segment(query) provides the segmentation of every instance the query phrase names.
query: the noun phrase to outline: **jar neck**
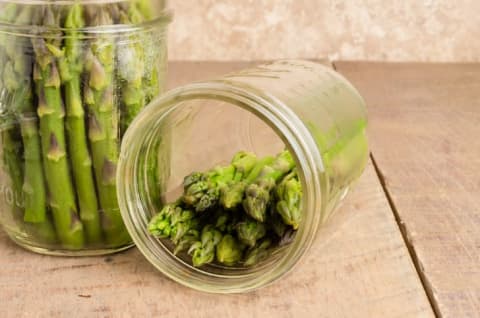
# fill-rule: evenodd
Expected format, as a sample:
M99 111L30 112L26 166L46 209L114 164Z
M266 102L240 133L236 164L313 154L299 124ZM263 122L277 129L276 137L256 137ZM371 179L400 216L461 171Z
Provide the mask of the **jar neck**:
M303 123L287 106L273 96L240 83L231 83L223 81L210 81L182 87L169 92L149 105L138 117L124 136L117 177L117 187L121 211L126 225L136 245L153 264L165 274L176 281L193 288L209 292L218 292L222 293L243 292L261 287L277 279L290 270L310 247L321 222L321 210L323 201L321 181L324 169L320 154L313 138ZM151 211L154 205L150 196L142 197L139 193L143 183L142 176L145 172L144 168L147 163L144 156L149 150L150 145L159 137L157 127L172 112L184 102L197 99L217 99L238 106L254 114L272 128L284 142L295 158L299 175L303 186L303 220L292 243L276 255L274 260L265 262L253 269L236 269L223 275L210 273L193 267L177 258L162 244L148 233L147 228L148 220L155 211Z
M8 34L9 36L30 37L28 38L39 36L43 38L51 36L60 37L58 35L67 36L61 33L75 31L81 33L83 39L95 38L101 36L107 36L110 38L145 34L149 32L163 32L167 25L171 23L174 15L172 10L168 8L165 1L154 1L155 7L147 8L150 16L146 17L140 21L132 23L125 22L118 19L105 21L104 24L98 24L90 25L85 22L85 26L79 27L49 26L44 25L35 19L35 14L45 14L40 11L47 6L59 8L65 8L65 11L73 6L90 7L90 11L97 11L106 6L132 2L129 0L60 0L53 2L49 0L0 0L0 11L9 9L19 13L23 10L32 13L28 18L18 19L18 14L9 16L0 13L0 33ZM52 31L56 31L52 36Z

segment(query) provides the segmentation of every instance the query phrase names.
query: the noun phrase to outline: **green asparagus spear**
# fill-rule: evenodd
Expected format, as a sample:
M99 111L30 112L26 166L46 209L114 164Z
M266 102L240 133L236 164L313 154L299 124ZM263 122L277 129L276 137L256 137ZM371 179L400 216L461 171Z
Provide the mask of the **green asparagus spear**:
M174 250L174 254L176 255L181 252L189 249L195 242L199 241L200 237L200 231L194 228L190 228L186 233L179 241L176 245Z
M6 91L10 96L15 116L20 124L20 128L24 147L24 157L25 161L23 183L22 189L25 208L24 215L24 221L34 223L42 223L46 221L46 196L45 192L40 149L40 145L36 120L34 115L31 82L32 60L28 55L28 40L24 40L20 39L19 41L9 41L6 48L7 60L4 65L3 80ZM28 23L31 18L31 11L27 8L20 9L14 23L21 25ZM18 51L23 52L18 55ZM38 191L34 190L38 187Z
M197 229L199 224L198 219L194 219L195 215L191 210L185 210L178 204L167 204L157 215L153 217L149 224L149 232L153 235L162 238L170 238L176 245L191 229Z
M118 133L118 110L115 102L113 76L115 47L113 41L109 36L98 35L95 39L91 39L89 49L87 50L85 67L87 72L84 96L84 100L88 108L88 135L92 156L99 201L102 213L102 223L107 243L118 246L130 242L130 238L122 221L117 200L116 185L116 172L118 157L119 138ZM91 25L112 25L112 20L104 6L94 11L89 10L87 15Z
M64 117L65 117L60 88L60 78L57 60L63 57L60 47L61 41L60 34L50 33L32 40L36 59L34 74L37 89L38 105L37 111L40 122L40 127L44 169L49 192L50 205L52 209L58 237L65 248L72 249L80 249L84 246L83 226L79 219L73 187L68 162L66 147ZM46 6L43 14L39 12L43 20L43 25L55 28L60 26L58 13L53 11L52 6Z
M201 236L201 240L196 242L192 244L188 252L192 257L192 262L195 267L199 267L205 264L211 263L214 260L216 247L222 239L222 234L215 227L211 225L206 225L202 230Z
M4 168L11 181L11 187L12 193L11 197L12 203L12 210L15 219L21 226L23 219L23 212L20 208L23 198L22 188L23 180L23 169L19 159L23 153L23 149L20 135L18 131L15 119L12 113L4 113L1 119L1 137L3 153L2 157ZM16 83L15 75L12 76L11 71L8 71L6 66L9 59L7 52L7 48L9 41L7 34L0 34L0 62L3 67L0 70L0 92L6 92L11 80ZM17 14L17 4L9 3L4 6L0 13L0 20L7 22L13 22ZM11 94L1 94L2 103L9 103L11 98Z
M276 184L276 182L291 171L295 165L295 163L290 153L286 150L277 155L277 156L272 164L264 167L255 181L251 184L247 186L245 197L243 204L246 213L259 222L264 222L266 216L267 206L270 201L271 193Z
M142 82L144 73L144 65L145 59L142 41L141 34L135 34L126 38L118 51L118 73L120 77L120 81L122 88L120 93L123 109L121 116L121 129L122 135L145 105L145 89ZM130 4L128 8L120 7L119 18L120 23L125 24L138 23L142 22L142 17L136 5Z
M17 176L23 173L23 176L21 188L24 208L23 215L23 220L31 225L24 224L25 229L46 243L52 243L56 241L56 236L55 231L47 214L45 182L43 173L42 156L37 121L33 105L32 87L31 78L33 60L27 55L21 55L19 56L10 56L10 61L5 64L5 70L4 75L7 92L13 97L12 104L15 112L15 116L20 124L20 129L22 141L18 140L19 145L23 140L23 163L20 159L21 152L14 160L17 162L16 173ZM31 17L30 13L24 9L20 13L16 21L20 24L27 24ZM23 49L28 47L26 41L20 41L15 44Z
M185 178L184 183L185 194L183 198L185 203L194 206L197 212L202 212L215 206L219 201L222 188L226 187L233 182L240 182L252 169L255 165L256 161L256 157L254 154L242 151L237 153L232 160L230 165L223 167L217 167L205 173L193 173Z
M170 237L171 231L171 215L174 213L177 206L176 204L169 204L164 206L162 210L157 214L153 217L149 223L148 228L149 232L153 235L160 238L166 238Z
M219 210L214 217L216 220L214 224L216 229L217 229L223 233L230 232L230 222L232 218L230 214L229 213L225 211Z
M266 238L254 247L248 250L245 256L244 261L244 265L246 266L250 266L254 265L258 263L267 257L270 253L270 248L272 244L272 242L270 239Z
M166 70L167 64L167 41L159 41L160 38L155 34L150 32L140 35L142 38L144 53L145 66L143 75L142 86L145 93L145 104L149 103L157 96L161 93L160 88L165 86ZM155 1L155 8L152 7L152 1L148 0L135 0L133 2L142 17L142 21L151 21L154 17L153 13L159 10L164 10L166 6L166 0L159 0Z
M241 260L243 251L242 247L235 238L231 235L228 234L223 236L222 240L219 243L216 248L216 260L220 263L230 266L234 265Z
M291 173L286 176L279 184L276 189L276 193L278 200L276 204L276 208L277 212L281 215L284 223L293 227L294 230L298 229L302 216L300 208L303 193L301 184L298 178L296 168Z
M268 228L273 231L274 234L280 238L285 234L287 230L291 227L287 225L283 222L282 217L277 212L276 207L275 205L271 205L269 211L267 223Z
M81 39L81 35L77 29L84 27L83 9L80 4L73 4L69 9L64 24L66 31L66 36L64 46L65 57L62 61L61 66L61 78L65 93L66 115L66 131L68 135L68 147L80 210L80 218L85 228L86 238L90 245L98 244L102 240L102 236L98 203L95 190L95 185L92 170L92 161L88 147L85 123L85 112L83 105L81 91L81 80L83 69L83 59Z
M144 99L144 105L148 104L162 92L159 90L165 87L167 60L167 41L155 31L140 32L135 35L136 39L133 43L140 41L141 45L143 60L142 88ZM150 178L149 183L155 187L161 187L169 176L169 169L170 155L168 148L171 148L172 137L168 132L161 135L162 151L158 155L157 162L151 164L147 167ZM159 0L155 1L147 0L136 0L130 2L130 5L135 5L136 9L132 8L131 11L138 12L136 20L142 23L150 21L154 18L153 14L161 10L165 9L165 0ZM155 7L151 6L155 3ZM138 46L138 44L133 45Z
M195 207L196 212L202 212L215 206L218 201L219 197L220 188L233 179L235 171L235 168L231 165L224 167L218 167L206 173L201 174L195 173L185 178L184 187L184 192L183 200L185 204Z
M246 177L244 179L231 182L228 186L221 189L220 202L223 207L227 209L231 209L236 207L243 202L246 187L256 179L264 167L272 163L275 158L268 156L257 161L248 173L246 173Z
M16 126L9 122L14 120L3 117L2 122L3 130L1 135L2 139L3 155L3 161L6 172L10 178L11 182L11 189L12 193L11 198L12 210L15 219L21 226L23 219L23 211L20 209L23 201L22 189L23 179L23 169L19 159L23 151L20 136L15 135Z
M153 9L151 6L151 0L136 0L132 2L134 3L132 4L136 7L135 9L139 11L139 13L143 16L145 20L149 20L153 18ZM159 0L157 1L161 3L161 7L162 9L165 7L164 0Z
M235 173L232 181L240 181L247 177L250 172L255 166L257 162L257 157L254 153L243 151L239 151L241 152L236 153L232 160L231 164L235 169Z
M23 176L21 188L23 203L16 202L17 210L20 206L24 206L23 219L24 223L22 227L39 241L50 244L56 242L56 233L47 212L46 194L40 140L37 121L33 103L32 80L32 72L33 58L31 54L32 47L27 37L10 42L6 36L5 40L7 61L4 65L4 71L3 76L7 94L12 97L11 104L17 120L20 124L21 141L17 140L18 144L23 143L23 162L19 156L15 159L18 166L15 170L23 170ZM13 22L17 25L29 25L32 19L32 9L28 6L18 6L17 15ZM22 173L17 171L17 175Z
M266 227L264 224L250 218L246 218L245 220L237 224L236 229L239 240L250 247L255 246L256 242L262 238L266 235Z

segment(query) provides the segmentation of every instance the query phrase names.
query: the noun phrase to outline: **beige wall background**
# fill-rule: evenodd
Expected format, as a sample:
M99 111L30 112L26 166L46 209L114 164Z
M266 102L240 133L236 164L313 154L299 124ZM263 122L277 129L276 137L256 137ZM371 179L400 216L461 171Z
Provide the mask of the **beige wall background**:
M465 62L480 61L480 0L291 0L170 0L170 6L175 12L175 19L170 30L170 57L174 60L240 60L290 58L317 58L328 57L336 59L364 60L411 61L460 61Z

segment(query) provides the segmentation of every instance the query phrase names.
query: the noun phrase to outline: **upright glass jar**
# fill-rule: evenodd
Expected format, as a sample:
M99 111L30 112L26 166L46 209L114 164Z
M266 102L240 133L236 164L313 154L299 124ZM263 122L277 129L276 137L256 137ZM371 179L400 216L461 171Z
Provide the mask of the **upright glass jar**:
M150 104L137 118L128 131L123 141L117 179L121 211L126 225L136 245L152 264L169 277L187 286L204 291L222 293L243 292L263 286L282 276L295 265L326 226L335 208L342 200L355 180L361 175L368 159L368 150L366 132L367 119L364 101L352 85L332 69L313 62L286 60L227 75L216 80L196 83L173 90ZM170 241L152 236L147 229L148 223L165 203L174 201L182 192L183 177L195 171L203 171L218 164L228 163L234 154L241 150L253 152L260 156L275 154L286 148L293 154L303 189L302 220L294 240L288 245L272 249L269 257L257 265L229 267L214 263L195 268L187 254L174 255Z
M115 181L120 143L127 128L140 110L163 90L166 71L167 52L166 35L171 15L165 8L165 1L143 0L71 0L59 1L37 0L0 0L0 203L0 222L6 232L16 243L35 252L59 255L90 255L112 253L133 245L120 216Z

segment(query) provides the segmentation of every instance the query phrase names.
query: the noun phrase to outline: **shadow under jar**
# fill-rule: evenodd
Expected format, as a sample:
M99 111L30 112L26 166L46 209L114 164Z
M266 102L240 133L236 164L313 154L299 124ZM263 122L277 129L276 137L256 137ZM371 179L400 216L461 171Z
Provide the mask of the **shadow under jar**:
M163 90L166 72L167 52L167 27L172 17L162 1L144 0L120 1L6 1L0 0L0 222L7 234L18 244L30 250L45 254L81 256L112 253L133 246L120 215L115 181L120 145L124 133L139 111Z
M150 104L137 118L127 132L123 142L117 178L121 211L126 225L136 245L151 263L169 277L182 284L203 291L221 293L245 292L261 287L279 278L293 267L320 235L328 225L334 227L341 223L329 221L336 206L342 201L353 182L359 178L368 160L368 148L366 134L367 117L364 101L352 85L333 70L322 65L306 61L286 60L227 75L219 79L187 85L167 93ZM233 267L224 265L219 261L217 244L217 259L197 267L186 249L180 253L175 253L172 235L156 236L151 234L148 228L151 221L167 203L176 202L184 191L184 177L194 172L203 172L213 167L229 165L231 159L239 150L254 153L257 157L274 156L286 148L295 161L298 178L301 183L302 198L300 203L301 221L289 241L266 247L266 256L253 266L247 266L247 261L235 263ZM172 212L160 223L163 228L173 227L189 215ZM198 214L198 221L190 224L216 224L215 213ZM226 209L227 217L240 212ZM204 244L203 235L196 240ZM185 209L195 211L188 204ZM179 232L178 227L169 234ZM251 253L251 248L242 253ZM248 195L245 189L244 201ZM265 221L267 229L271 225Z

